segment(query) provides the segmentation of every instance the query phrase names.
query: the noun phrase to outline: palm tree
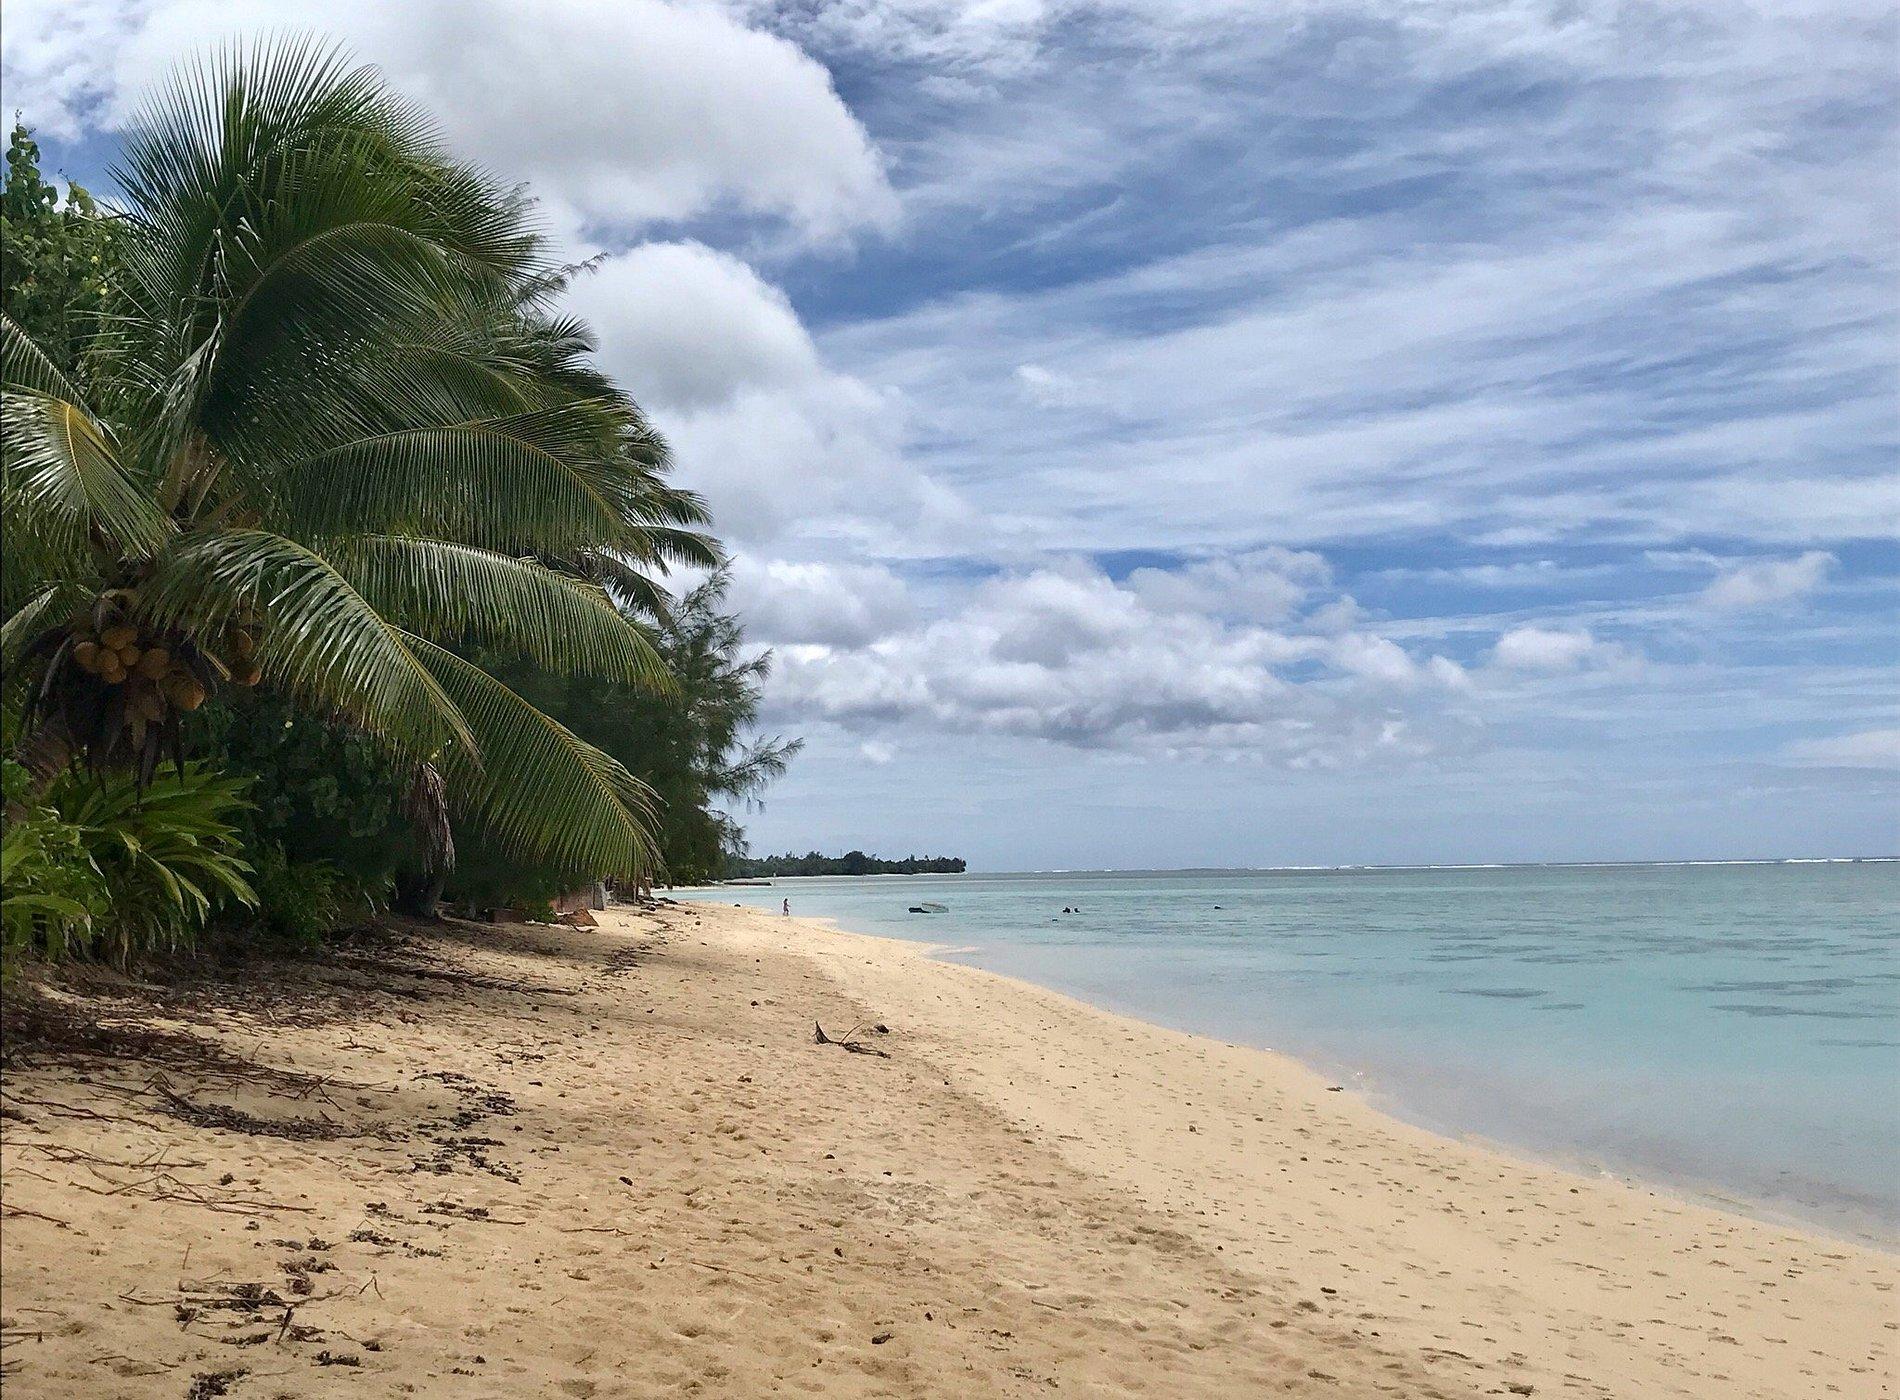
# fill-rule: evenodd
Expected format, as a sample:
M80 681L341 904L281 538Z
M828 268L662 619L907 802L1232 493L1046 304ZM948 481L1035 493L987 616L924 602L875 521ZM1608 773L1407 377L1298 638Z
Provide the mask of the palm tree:
M121 147L123 275L90 402L16 323L0 320L4 364L6 617L0 636L10 683L25 690L25 752L47 768L71 759L151 773L188 712L221 686L267 684L305 707L349 720L414 762L441 770L451 803L516 849L569 866L632 876L652 863L650 793L617 762L577 738L457 653L471 646L506 651L547 670L657 688L670 683L646 632L613 604L657 605L652 565L717 558L696 499L665 485L666 449L625 395L592 368L587 328L552 312L565 273L549 265L523 199L446 157L426 121L367 68L348 66L334 50L296 43L230 51L177 75L140 113Z

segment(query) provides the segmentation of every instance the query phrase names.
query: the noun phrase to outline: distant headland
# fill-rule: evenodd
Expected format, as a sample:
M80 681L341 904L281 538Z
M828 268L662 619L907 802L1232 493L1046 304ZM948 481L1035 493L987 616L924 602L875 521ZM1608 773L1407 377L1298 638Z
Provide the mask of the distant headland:
M738 879L784 876L902 874L960 874L966 871L966 861L959 857L910 855L900 859L887 859L869 855L858 849L837 857L826 856L814 851L801 855L789 854L761 857L729 856L726 862L726 879Z

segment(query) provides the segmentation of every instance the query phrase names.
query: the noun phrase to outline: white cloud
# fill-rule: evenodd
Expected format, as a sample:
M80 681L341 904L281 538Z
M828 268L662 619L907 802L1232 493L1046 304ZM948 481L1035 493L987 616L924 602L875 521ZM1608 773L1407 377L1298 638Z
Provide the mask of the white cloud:
M916 611L900 578L881 566L797 562L740 555L734 562L731 604L745 620L748 640L766 644L816 644L848 648L865 646L913 622Z
M895 396L827 367L785 295L738 258L694 242L659 242L607 257L569 292L570 305L596 327L603 363L639 400L671 442L682 481L709 496L721 532L746 544L797 536L862 543L870 539L901 551L900 535L922 543L966 518L956 497L912 469L902 453L903 406Z
M1798 742L1789 746L1787 753L1792 760L1803 765L1855 768L1900 769L1900 728L1869 730Z
M78 136L90 125L89 118L115 88L110 58L136 27L140 11L118 0L9 0L5 13L5 44L0 57L9 109L19 109L26 121L44 134L70 139Z
M737 258L694 242L654 242L606 258L576 284L570 299L600 334L605 361L632 387L648 409L695 411L727 404L743 390L805 385L822 376L816 349L785 295Z
M1526 625L1511 629L1500 636L1493 650L1493 663L1503 668L1517 671L1555 673L1575 670L1604 654L1605 649L1588 630L1565 630Z
M1067 526L1095 549L1243 544L1262 520L1298 521L1304 538L1320 540L1437 531L1529 542L1588 535L1667 540L1701 530L1769 540L1879 533L1892 522L1893 477L1866 452L1891 431L1884 387L1862 382L1873 351L1857 329L1866 311L1812 281L1767 283L1744 301L1711 304L1703 288L1820 255L1797 236L1773 237L1742 212L1640 206L1588 222L1510 225L1485 243L1439 247L1431 230L1394 218L1265 236L1259 244L1149 261L1135 269L1008 296L963 295L886 320L830 331L825 343L841 364L930 408L918 457L930 469L1035 514L1026 534ZM1630 374L1632 360L1661 367L1746 330L1773 345L1723 379L1680 386L1700 404L1693 424L1652 400L1654 376ZM1026 403L1020 367L1054 363L1065 377ZM1838 461L1837 475L1782 490L1792 470L1820 458ZM1783 412L1789 395L1838 395L1829 409ZM1619 420L1656 426L1610 437L1603 425ZM1069 384L1086 384L1098 408L1079 408ZM1059 390L1063 413L1039 413Z
M1270 622L1286 616L1305 599L1314 586L1329 581L1331 571L1322 557L1316 553L1269 547L1195 562L1173 569L1142 567L1130 573L1127 585L1151 606L1164 611L1200 611L1231 618Z
M305 31L340 39L432 112L459 153L487 164L506 179L530 179L560 225L597 234L695 217L724 205L781 217L816 239L834 239L856 228L888 224L897 210L875 149L836 93L825 69L783 38L748 28L716 7L663 0L545 0L532 6L497 0L258 0L237 10L220 0L177 0L142 4L25 0L7 6L6 78L9 100L60 135L121 122L137 94L180 59L242 34Z
M1890 25L1879 5L1433 5L1165 3L1101 0L1009 8L931 0L873 6L819 1L752 11L826 54L950 69L989 98L922 116L941 125L905 149L902 173L910 224L1013 238L1007 278L980 263L981 289L834 334L839 363L931 406L926 465L977 494L1007 498L1031 537L1065 526L1096 549L1241 544L1262 520L1293 521L1307 541L1433 530L1535 541L1725 535L1796 544L1891 528L1891 354L1894 279Z
M1741 610L1797 601L1815 593L1838 562L1828 551L1807 551L1795 558L1750 561L1730 568L1718 576L1700 596L1707 606L1720 610Z
M1360 632L1341 636L1331 643L1325 654L1340 669L1360 678L1386 686L1407 689L1430 685L1455 690L1467 688L1468 677L1463 668L1448 658L1434 655L1421 664L1392 639Z
M1015 374L1020 390L1032 403L1043 408L1071 408L1087 405L1097 397L1093 388L1071 375L1036 364L1018 365Z
M775 711L793 719L830 721L858 731L897 728L1036 738L1078 747L1211 753L1306 765L1414 758L1431 751L1462 726L1443 707L1468 689L1464 671L1446 657L1413 655L1392 640L1363 632L1330 638L1152 604L1153 580L1116 582L1092 567L1070 561L996 576L954 596L934 618L860 646L785 646L768 696Z

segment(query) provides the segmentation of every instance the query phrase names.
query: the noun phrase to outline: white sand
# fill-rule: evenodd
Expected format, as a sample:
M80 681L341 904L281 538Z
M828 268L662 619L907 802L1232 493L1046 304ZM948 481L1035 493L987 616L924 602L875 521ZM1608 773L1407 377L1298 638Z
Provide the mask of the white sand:
M326 1077L320 1085L222 1075L122 1059L15 1064L5 1077L3 1278L8 1396L181 1396L202 1375L241 1369L230 1396L1113 1395L1885 1396L1895 1392L1895 1258L1453 1143L1387 1118L1284 1058L1148 1027L994 975L929 959L921 947L738 910L695 906L651 919L615 913L602 930L451 928L397 954L408 963L490 979L481 985L351 964L270 972L268 993L235 1005L213 988L172 1022L262 1064ZM188 1101L278 1119L322 1115L353 1135L298 1141L182 1122L164 1110L164 1086ZM811 1043L814 1018L838 1035L858 1023L886 1059ZM241 1283L270 1290L256 1310L207 1306Z

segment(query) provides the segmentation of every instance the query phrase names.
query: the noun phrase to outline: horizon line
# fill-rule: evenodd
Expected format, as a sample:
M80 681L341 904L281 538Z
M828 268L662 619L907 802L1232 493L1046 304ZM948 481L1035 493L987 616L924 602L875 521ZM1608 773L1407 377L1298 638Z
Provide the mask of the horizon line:
M962 872L873 872L860 875L830 874L806 875L789 874L740 877L754 879L884 879L950 877L959 874L996 875L1193 874L1319 874L1387 871L1436 871L1555 868L1643 868L1768 865L1900 863L1900 855L1715 858L1711 859L1573 860L1444 863L1347 863L1323 865L1139 867L1059 867L1035 869L967 869Z

